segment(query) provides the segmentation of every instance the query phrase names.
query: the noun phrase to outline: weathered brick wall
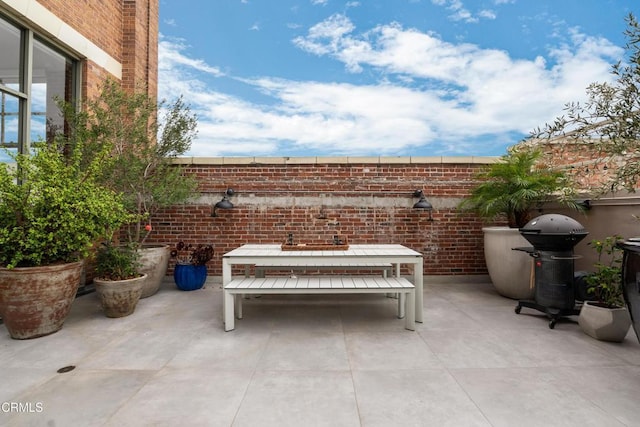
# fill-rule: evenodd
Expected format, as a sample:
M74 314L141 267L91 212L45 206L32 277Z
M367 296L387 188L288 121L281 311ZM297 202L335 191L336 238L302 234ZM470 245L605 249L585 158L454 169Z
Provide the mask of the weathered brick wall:
M318 160L304 164L296 158L271 162L248 162L243 159L215 159L217 164L187 164L185 172L198 176L200 197L185 205L165 210L152 219L154 230L148 243L174 243L180 240L190 243L212 243L217 254L209 264L210 274L221 275L221 254L245 243L282 243L291 232L298 242L313 241L330 242L335 234L345 236L350 243L400 243L425 254L425 274L442 275L463 275L486 274L483 251L482 221L472 215L459 213L455 206L474 184L473 175L483 163L482 159L464 158L461 163L445 162L438 158L398 158L361 161L350 159L344 162ZM218 217L211 217L211 204L219 201L228 186L237 192L232 201L235 206L230 210L217 210ZM415 189L423 189L428 200L434 205L433 221L429 221L427 212L411 208L417 200L411 196Z

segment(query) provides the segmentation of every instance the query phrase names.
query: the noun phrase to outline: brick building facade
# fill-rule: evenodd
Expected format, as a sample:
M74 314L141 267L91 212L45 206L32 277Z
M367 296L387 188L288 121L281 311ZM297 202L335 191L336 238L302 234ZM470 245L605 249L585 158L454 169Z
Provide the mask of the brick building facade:
M97 86L108 75L121 81L123 86L132 88L137 83L143 83L148 86L149 94L157 94L158 40L158 27L159 7L158 0L104 0L98 1L76 0L0 0L0 11L18 19L26 25L34 29L36 33L69 51L82 63L82 80L83 92L90 96L94 94Z
M55 99L62 99L75 103L98 94L101 83L108 77L116 79L126 88L145 87L152 98L157 96L158 64L158 32L159 0L0 0L0 91L3 97L0 145L26 153L32 141L44 139L64 126Z

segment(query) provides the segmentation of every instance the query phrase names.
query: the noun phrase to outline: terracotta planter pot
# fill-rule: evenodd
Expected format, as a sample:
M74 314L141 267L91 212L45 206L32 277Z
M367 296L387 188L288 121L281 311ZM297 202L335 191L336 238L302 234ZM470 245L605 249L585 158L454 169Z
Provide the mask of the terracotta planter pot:
M626 336L631 325L631 319L628 311L626 307L616 308L609 308L598 306L594 302L586 301L582 307L578 318L579 324L585 333L592 337L602 341L618 342L622 342Z
M532 259L527 253L511 249L517 247L529 247L533 246L519 233L518 228L498 227L483 227L484 237L484 249L485 259L489 275L494 286L501 295L513 299L526 300L534 298L534 288L531 283Z
M51 334L61 329L65 320L68 315L81 279L83 262L70 263L47 266L8 269L0 268L0 315L12 338L17 339L29 339Z
M170 255L170 247L167 245L163 246L150 246L139 249L141 267L139 271L147 275L143 285L141 298L145 298L154 295L158 290L167 272Z
M98 278L94 279L96 291L100 298L102 307L106 316L112 318L124 317L133 313L141 296L144 283L147 277L146 274L137 278L125 280L115 281L102 280Z

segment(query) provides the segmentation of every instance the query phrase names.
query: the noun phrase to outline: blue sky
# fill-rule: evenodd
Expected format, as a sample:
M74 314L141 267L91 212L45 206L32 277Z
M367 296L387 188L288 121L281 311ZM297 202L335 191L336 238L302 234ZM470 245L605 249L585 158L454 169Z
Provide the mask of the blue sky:
M638 0L381 0L377 1L313 0L160 0L159 90L161 98L172 99L181 94L199 118L198 134L189 156L486 156L501 155L535 128L553 120L567 102L585 100L585 88L592 82L612 81L611 65L623 57L625 17L630 12L640 16Z

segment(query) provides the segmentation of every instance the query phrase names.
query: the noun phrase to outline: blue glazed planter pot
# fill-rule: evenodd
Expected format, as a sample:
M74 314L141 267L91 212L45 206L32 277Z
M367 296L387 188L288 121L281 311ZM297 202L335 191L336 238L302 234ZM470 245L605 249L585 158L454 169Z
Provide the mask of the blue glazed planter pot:
M174 279L177 286L180 290L187 291L197 290L202 288L207 278L207 270L206 265L198 265L196 266L188 264L187 265L181 264L176 264L174 271Z

